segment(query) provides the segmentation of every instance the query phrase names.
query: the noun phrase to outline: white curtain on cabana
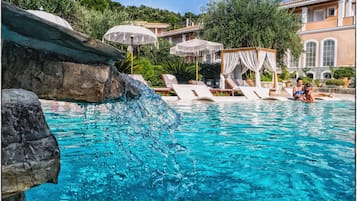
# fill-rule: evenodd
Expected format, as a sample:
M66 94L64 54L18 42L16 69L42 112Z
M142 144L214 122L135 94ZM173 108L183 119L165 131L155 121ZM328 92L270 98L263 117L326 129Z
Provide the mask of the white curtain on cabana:
M250 51L244 51L238 52L240 59L241 57L241 62L249 69L255 72L255 81L256 87L261 87L260 75L260 71L262 67L266 56L266 52L264 51L258 51L258 53L257 52L256 50L252 50ZM258 58L257 55L258 54Z
M273 75L272 80L274 88L277 88L278 86L278 79L276 71L277 71L276 62L276 57L274 53L270 52L266 52L266 54L265 65L269 67L273 72Z
M249 69L255 72L255 83L257 87L261 87L260 72L263 66L268 66L274 72L273 79L274 85L276 88L277 84L276 65L275 52L268 51L257 48L253 48L249 49L237 49L237 51L223 52L223 63L224 61L223 71L221 74L221 88L224 88L224 79L227 77L232 77L239 78L243 74ZM241 68L239 72L234 69Z
M239 55L236 53L225 53L223 59L225 66L224 65L224 70L220 75L220 86L221 88L225 88L225 78L227 78L234 70L239 62Z

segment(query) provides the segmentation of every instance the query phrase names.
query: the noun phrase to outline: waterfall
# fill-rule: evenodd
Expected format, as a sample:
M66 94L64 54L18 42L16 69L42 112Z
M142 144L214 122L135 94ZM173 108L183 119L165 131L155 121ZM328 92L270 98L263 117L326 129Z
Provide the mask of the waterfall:
M75 198L79 200L108 200L121 198L125 200L156 200L164 197L176 200L187 190L188 186L179 165L176 161L176 153L181 152L186 148L176 143L173 131L180 123L180 115L150 89L140 82L123 75L127 92L118 100L99 104L77 103L64 103L41 101L50 128L58 140L61 153L61 170L57 192L61 199ZM134 95L128 91L135 89L138 93ZM77 183L71 183L73 177L77 177ZM51 187L43 186L46 191ZM52 104L57 104L56 108Z

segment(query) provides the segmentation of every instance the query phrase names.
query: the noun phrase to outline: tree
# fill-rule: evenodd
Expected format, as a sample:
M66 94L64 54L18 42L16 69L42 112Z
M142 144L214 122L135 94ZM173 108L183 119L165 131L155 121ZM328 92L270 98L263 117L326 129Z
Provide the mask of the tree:
M118 25L122 22L128 20L128 14L125 12L119 12L113 11L110 9L106 9L103 11L98 11L93 9L91 10L83 10L83 32L94 38L101 40L104 34L112 27Z
M111 1L109 0L79 0L80 4L83 6L84 6L89 9L95 9L93 10L103 11L108 8L111 3Z
M220 1L212 1L207 4L206 12L203 16L204 26L205 24L204 35L205 39L223 43L226 48L251 47L260 47L276 49L278 62L282 64L284 55L287 50L290 49L290 51L295 57L299 56L303 49L300 38L296 33L301 26L300 17L284 9L280 9L278 2L270 0L261 1L241 0L222 0Z
M47 12L52 13L56 15L61 17L69 22L75 30L81 32L83 31L82 26L83 21L82 20L82 12L83 10L77 1L69 0L50 0L52 1L44 0L4 0L23 9L39 10L42 9Z

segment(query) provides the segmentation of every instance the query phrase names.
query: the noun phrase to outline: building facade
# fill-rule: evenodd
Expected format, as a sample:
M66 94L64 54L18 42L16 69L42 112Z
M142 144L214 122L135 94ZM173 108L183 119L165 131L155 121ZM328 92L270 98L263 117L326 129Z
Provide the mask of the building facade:
M165 23L155 23L144 21L135 21L131 22L135 25L140 26L142 26L150 30L158 36L162 35L162 33L166 32L169 26L169 24Z
M196 24L187 22L185 27L165 32L164 32L158 37L166 38L172 45L176 45L178 43L190 40L197 38L200 38L204 27L203 24ZM204 54L200 56L199 61L203 63L218 63L221 61L220 58L220 54L216 53L212 55L206 53L202 53ZM192 62L194 61L194 57L189 57L189 56L184 58L188 62Z
M337 68L340 67L351 67L355 68L355 48L356 44L355 37L356 23L355 18L356 8L356 4L355 0L294 0L281 3L281 8L290 9L296 13L301 14L302 20L302 26L298 33L301 38L303 43L304 51L300 57L301 58L293 58L288 51L286 62L289 72L295 71L298 76L302 76L306 71L306 76L316 79L327 79L331 78L331 67Z

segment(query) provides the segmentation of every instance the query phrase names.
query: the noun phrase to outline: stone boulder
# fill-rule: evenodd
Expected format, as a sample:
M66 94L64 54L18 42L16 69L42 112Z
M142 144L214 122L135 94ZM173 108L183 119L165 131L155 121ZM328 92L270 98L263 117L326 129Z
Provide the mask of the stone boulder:
M60 159L59 148L56 139L51 133L43 115L41 106L37 96L32 92L20 89L2 89L2 103L1 107L2 119L2 132L1 138L2 148L1 152L2 176L2 198L12 200L12 197L23 197L23 191L46 182L57 183L57 180L60 168Z
M70 100L92 102L102 102L108 100L120 98L128 90L124 88L129 85L124 82L130 82L130 80L124 79L125 75L119 73L115 67L103 64L99 65L77 63L59 60L58 55L51 54L19 45L8 41L3 48L8 51L2 51L2 88L20 88L34 92L40 99ZM135 91L135 88L129 91Z

